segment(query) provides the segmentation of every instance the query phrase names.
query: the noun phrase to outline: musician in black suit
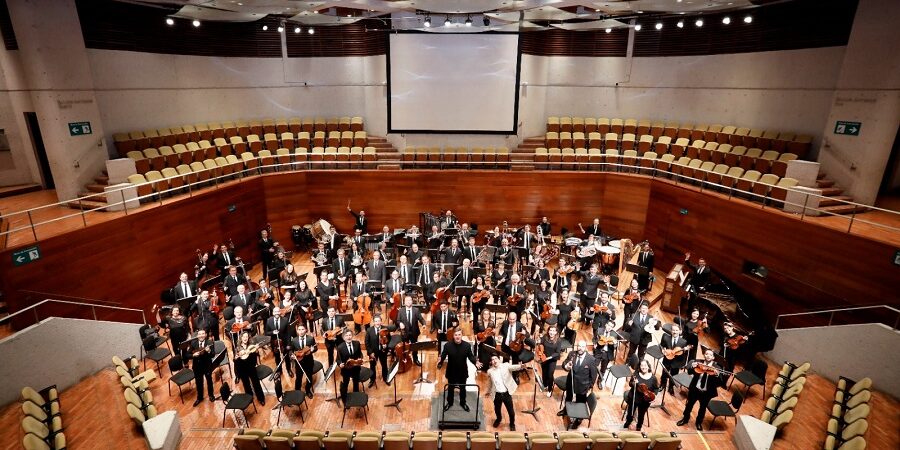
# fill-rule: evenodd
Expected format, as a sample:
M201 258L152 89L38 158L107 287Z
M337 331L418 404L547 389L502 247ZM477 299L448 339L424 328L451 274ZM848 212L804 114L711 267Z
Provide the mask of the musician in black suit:
M234 308L234 317L226 322L224 330L226 335L227 335L231 338L233 343L237 343L240 332L233 332L234 325L238 324L240 328L248 333L252 336L256 334L257 332L256 326L244 315L244 309L239 306Z
M429 310L436 299L436 295L438 290L449 285L449 281L442 277L440 272L432 272L432 279L424 286L423 293L426 305Z
M193 361L192 368L195 378L197 397L194 406L198 405L202 402L204 393L204 381L206 384L206 390L209 396L210 402L214 402L216 398L214 394L214 388L212 374L212 361L214 349L213 340L207 338L207 334L205 330L201 329L197 331L197 339L191 342L190 350Z
M237 287L246 284L247 280L243 274L238 274L236 266L230 266L228 269L228 274L223 281L224 285L225 293L230 297L237 294Z
M300 391L305 378L306 384L305 393L308 398L312 398L312 393L313 383L312 378L314 374L314 359L313 354L318 351L318 347L314 337L309 335L306 326L301 321L296 328L296 336L289 342L289 350L293 353L297 352L306 348L311 348L309 353L298 359L292 354L292 358L296 367L295 390Z
M698 261L698 265L692 264L690 260L691 254L689 251L685 256L684 262L693 272L691 279L691 284L693 288L700 291L704 291L710 280L711 270L707 265L705 259L701 257Z
M217 340L219 339L219 319L218 314L212 311L213 301L218 301L214 297L210 297L209 291L203 290L197 300L192 303L190 307L191 314L196 314L194 321L194 330L198 330L203 329L212 337Z
M351 238L353 244L356 244L359 249L363 249L365 245L366 241L365 237L363 237L362 232L360 229L355 229L354 234L355 235Z
M468 366L466 362L468 361L475 365L477 368L481 368L481 362L476 360L470 343L462 340L462 329L457 329L453 336L453 340L446 343L441 351L437 368L441 369L445 361L448 361L446 376L448 385L446 403L444 411L449 410L453 405L454 400L453 398L454 390L459 390L460 404L463 410L468 411L470 410L466 402L466 389L465 384L468 378Z
M280 308L276 306L273 310L273 316L266 320L264 328L265 334L272 337L271 346L277 367L281 363L283 350L289 344L290 332L289 318L280 316ZM293 369L290 364L285 364L289 375L293 377Z
M216 254L216 260L218 268L223 271L229 267L237 264L237 258L234 253L229 249L227 245L221 245L218 252Z
M571 272L574 270L572 266L569 266L567 261L564 256L560 256L558 269L555 275L555 283L554 288L558 295L564 290L571 290ZM561 275L560 274L561 270L567 272Z
M477 263L477 257L481 250L481 247L478 247L475 243L475 237L470 235L467 239L467 244L463 250L464 257L468 259L473 263Z
M504 292L506 291L509 283L510 272L506 270L506 264L502 262L498 262L494 270L490 274L491 279L491 283L494 289Z
M417 285L421 286L430 282L434 273L440 270L437 264L431 264L431 258L427 255L423 254L421 258L421 263L418 267L417 277L415 281Z
M646 268L648 273L645 275L641 274L637 276L640 289L648 290L650 277L653 273L654 265L654 255L650 247L649 243L645 242L642 246L641 252L639 254L637 264Z
M337 359L341 372L341 378L340 393L342 402L346 404L348 388L351 379L354 385L354 392L359 392L360 384L359 380L361 365L349 366L348 364L349 360L362 359L363 355L360 342L353 340L353 332L347 329L343 332L343 342L337 346Z
M399 272L397 270L393 270L389 279L384 282L384 292L385 296L384 301L386 303L386 307L389 308L393 305L393 300L394 294L400 294L400 298L402 299L404 291L404 280L400 278Z
M522 231L520 234L520 238L519 241L526 252L530 252L531 247L532 247L537 243L537 236L531 232L531 228L529 224L525 224Z
M609 321L604 324L603 329L595 329L593 336L593 355L599 366L598 388L602 389L602 380L608 367L609 362L615 360L619 337L615 330L615 321ZM605 340L613 339L611 343L600 343L601 338L606 338Z
M385 266L385 262L381 260L381 255L379 251L373 251L373 259L366 263L366 272L370 281L377 281L379 286L383 284L387 276Z
M354 230L358 230L363 234L367 234L368 222L365 211L361 210L357 213L353 212L349 205L348 205L347 209L350 214L354 216L355 220L354 226Z
M688 351L690 348L687 341L682 335L682 330L679 324L672 324L671 329L671 334L664 333L660 341L660 348L670 350L677 348L681 348L685 353L670 359L664 357L662 361L664 369L660 379L660 383L663 388L667 387L669 394L674 395L674 382L671 381L671 376L677 375L685 365L689 355Z
M337 250L337 255L332 261L332 270L336 279L338 280L339 284L343 286L345 291L349 285L351 278L352 268L350 259L346 257L345 250L341 248Z
M448 330L453 327L459 327L459 322L455 313L449 310L449 304L444 300L440 305L440 309L430 323L432 324L431 332L436 332L437 341L439 342L439 346L448 340Z
M598 238L602 236L602 230L600 226L600 222L599 218L594 218L592 223L588 229L583 228L580 223L578 225L582 232L585 233L585 236L594 236L598 237Z
M453 215L451 210L447 210L444 217L441 222L441 229L452 228L456 228L458 222L457 218Z
M586 352L586 343L583 341L579 341L574 345L574 350L569 356L564 365L564 369L570 372L566 379L566 385L565 400L569 402L573 401L582 403L587 401L587 397L597 377L597 365L592 356ZM579 427L581 423L581 419L576 419L572 424L575 428ZM556 414L559 416L565 415L565 407Z
M516 295L521 297L517 304L514 306L510 306L509 310L515 312L520 319L525 310L526 303L525 298L526 293L524 286L520 285L519 274L512 273L510 280L510 284L506 287L506 292L504 293L507 304L511 298Z
M470 259L464 258L462 261L462 265L456 269L454 276L455 281L454 282L453 289L460 287L471 287L474 283L476 276L476 271L472 264ZM457 311L461 313L463 312L463 306L464 302L468 303L469 298L468 295L463 295L458 297ZM471 309L471 303L466 307Z
M607 322L615 322L616 316L616 309L614 304L610 300L610 295L605 292L601 292L599 305L606 308L606 311L596 312L593 321L593 329L595 334L602 331Z
M318 282L315 289L316 295L319 301L319 310L326 310L329 306L329 300L338 299L337 289L334 285L333 281L329 279L329 273L323 270L320 274Z
M659 321L648 314L648 304L642 303L638 312L633 315L630 322L629 339L629 344L628 357L635 354L638 355L639 360L643 359L647 346L652 340L652 335L647 330L648 325L659 328Z
M396 267L396 270L399 274L400 279L402 280L404 284L410 284L415 282L416 278L416 269L410 264L408 259L406 255L401 255L399 258L399 263Z
M404 306L398 312L396 321L398 326L403 323L407 332L407 342L412 343L417 342L421 331L420 327L426 324L418 308L412 306L413 301L411 296L407 295L404 298ZM416 364L422 366L419 359L418 352L414 350L413 355L413 359Z
M229 299L228 303L232 308L242 307L248 314L252 313L251 309L252 311L253 300L252 296L246 293L246 289L245 285L238 285L236 294L232 295Z
M328 307L326 316L322 320L322 330L324 335L327 332L344 328L344 322L342 318L336 316L336 310L332 307ZM326 353L327 351L329 367L334 364L334 352L338 344L339 335L335 334L332 338L325 337Z
M501 244L495 252L494 259L495 263L502 262L507 265L512 266L514 258L514 254L509 244L509 240L505 238L501 240Z
M273 239L269 237L267 230L261 230L260 234L260 238L257 243L260 252L262 265L262 272L264 278L267 275L275 256L275 248Z
M421 250L418 243L414 242L411 246L406 252L407 261L417 268L421 267L423 255L425 257L425 252Z
M494 348L496 347L495 332L485 333L483 341L478 341L478 334L484 332L489 328L492 330L496 330L495 322L493 321L491 312L487 310L482 310L473 323L473 329L477 343L473 350L477 360L481 362L482 366L481 370L486 371L492 355L490 352L483 350L482 345L488 346Z
M688 396L682 419L677 423L678 427L687 424L690 419L691 412L695 404L699 402L699 408L695 422L696 429L702 431L702 425L707 409L710 400L717 396L717 389L725 385L720 371L715 376L707 373L694 373L689 386ZM711 349L707 349L704 353L704 359L701 361L692 361L689 365L692 369L701 363L706 366L716 369L721 369L715 362L715 354Z
M182 272L180 275L179 281L172 289L175 295L174 297L176 300L185 299L189 299L193 300L198 294L197 284L195 280L189 280L187 273Z
M381 377L384 382L389 385L388 380L388 370L387 357L390 350L390 336L385 344L381 344L380 334L382 330L389 331L389 329L382 324L382 319L380 315L376 315L372 321L372 326L366 331L365 340L366 352L370 358L369 366L373 374L368 385L371 389L375 384L376 365L380 362L381 368Z
M544 216L538 226L539 227L541 228L541 232L544 237L549 237L551 234L551 224L548 218L549 217Z
M514 351L510 346L516 339L518 333L526 334L524 343L533 348L535 343L528 336L524 326L521 321L517 320L518 316L515 312L510 312L507 319L500 328L499 333L502 351L510 356L514 364L521 362L522 355L525 351L524 349L518 352Z
M581 303L583 311L587 311L592 308L597 298L598 288L602 280L602 279L598 273L598 268L596 264L592 264L587 272L582 272L583 281L579 286L581 293ZM589 321L587 315L585 315L585 322Z
M462 261L463 255L462 251L459 247L457 239L452 239L449 247L444 250L443 255L443 262L446 264L452 264L459 265Z

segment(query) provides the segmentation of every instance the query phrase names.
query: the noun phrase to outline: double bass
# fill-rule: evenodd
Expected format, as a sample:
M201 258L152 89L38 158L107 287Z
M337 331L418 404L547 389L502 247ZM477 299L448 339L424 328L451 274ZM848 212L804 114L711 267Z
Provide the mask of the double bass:
M360 294L356 299L357 309L353 314L353 319L355 323L365 326L371 323L373 318L371 311L372 300L368 293Z

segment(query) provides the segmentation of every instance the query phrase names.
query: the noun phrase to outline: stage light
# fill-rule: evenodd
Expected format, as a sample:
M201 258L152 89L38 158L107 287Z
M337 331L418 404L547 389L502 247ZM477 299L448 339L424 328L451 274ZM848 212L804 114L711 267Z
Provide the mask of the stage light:
M467 16L465 23L465 26L470 27L472 26L472 22L471 18Z
M195 20L192 21L192 25L195 27L200 27L201 23L200 21L195 19Z
M295 27L294 29L294 33L297 34L301 32L301 27Z
M278 32L281 33L284 31L284 28L280 26L277 29Z
M485 15L483 18L483 25L487 27L488 26L490 26L490 19L489 17Z
M703 19L697 19L695 22L695 26L698 27L702 27L704 23Z
M731 20L729 16L725 16L722 20L722 23L725 25L729 25L731 22Z
M447 16L444 23L444 26L450 26L452 24L451 20L449 16Z
M605 31L607 33L611 33L612 29L610 28L606 28Z
M681 20L677 22L676 26L679 28L683 28L684 26L684 22L685 21Z
M263 25L262 28L263 31L267 31L268 30L268 26L267 25Z
M425 19L424 23L424 27L428 28L431 27L431 21L430 16L426 16Z
M657 22L655 25L655 29L657 30L661 30L663 27L663 23L661 22Z
M636 24L634 27L635 32L636 31L640 31L642 27L640 24Z
M744 23L748 24L752 23L753 19L751 15L748 15L743 19Z
M174 19L170 18L166 18L165 23L170 26L174 25L175 22Z
M313 34L316 32L314 30L311 26L308 30L308 34L312 35Z

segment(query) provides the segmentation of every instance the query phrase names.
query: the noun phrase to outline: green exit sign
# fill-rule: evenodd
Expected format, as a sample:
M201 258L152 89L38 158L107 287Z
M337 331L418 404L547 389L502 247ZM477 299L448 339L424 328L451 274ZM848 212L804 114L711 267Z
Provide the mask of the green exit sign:
M687 215L689 211L685 208L681 208L680 210L680 214L683 215Z
M21 266L35 261L40 259L41 257L40 251L38 246L33 246L16 251L12 253L12 258L14 266Z
M68 124L68 128L71 136L88 135L92 133L90 122L74 122Z
M858 136L861 128L861 122L837 121L833 134L842 135Z

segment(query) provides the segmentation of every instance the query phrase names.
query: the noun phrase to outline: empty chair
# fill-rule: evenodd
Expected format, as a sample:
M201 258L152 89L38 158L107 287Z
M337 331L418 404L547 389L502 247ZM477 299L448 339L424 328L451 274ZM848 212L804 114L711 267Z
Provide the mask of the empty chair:
M572 141L572 136L571 132L564 131L559 133L559 147L563 148L572 147L573 139Z
M750 129L746 136L742 136L742 141L738 144L733 145L742 145L748 148L758 147L758 140L763 134L763 130L755 129Z
M709 402L707 409L713 416L712 422L710 424L710 429L714 425L717 418L720 417L733 417L736 425L736 415L743 403L744 397L740 392L735 392L732 396L730 402L726 402L714 399Z
M353 141L353 146L359 146L364 147L368 145L367 132L360 130L354 132Z
M571 170L575 168L575 150L568 147L561 150L562 167L565 169Z
M598 148L590 148L588 151L588 163L593 167L589 167L589 171L592 168L599 170L599 165L597 164L602 162L602 151Z
M548 149L544 147L540 147L535 149L534 160L537 164L537 169L544 169L548 168L546 163L549 161L549 156Z
M626 119L623 124L622 130L620 134L626 133L635 134L637 129L637 119Z
M753 168L763 173L768 173L771 171L771 167L772 163L779 157L779 152L772 150L767 150L762 153L755 161Z
M778 160L772 161L770 172L783 178L786 174L787 167L789 162L797 159L798 155L791 153L783 153L779 155Z
M309 132L302 131L296 134L296 140L294 144L296 147L309 148L311 141ZM292 148L291 146L287 148Z
M265 149L270 151L276 151L280 147L278 139L276 133L266 133L263 137L265 144ZM259 149L253 152L258 153Z
M242 161L235 155L228 155L225 159L228 164L231 168L232 173L239 173L244 169L244 165ZM218 160L217 163L218 165Z
M184 184L184 178L180 175L178 173L176 169L171 167L167 167L162 169L161 174L167 181L171 189L182 187Z
M615 118L610 120L610 127L609 131L615 134L622 134L624 127L624 123L622 119Z
M645 134L640 136L638 143L638 154L642 154L649 151L653 145L654 136Z
M302 120L298 117L292 117L288 119L288 131L295 135L302 131Z
M572 117L572 130L573 134L577 132L584 133L585 131L585 119L581 117Z
M326 135L324 131L315 131L313 135L312 144L315 147L320 147L324 148L326 141L325 139Z
M327 147L336 147L340 146L341 133L337 130L328 132L327 137L326 144L327 142Z
M166 164L165 157L159 153L158 149L154 148L146 148L143 152L145 158L149 159L152 170L161 170Z
M589 157L588 150L582 147L575 149L575 159L579 166L588 162L589 162Z
M199 159L195 154L195 161L203 161L207 159L211 159L215 158L218 152L217 146L207 140L202 140L197 143L199 148L203 151Z
M302 119L301 130L313 135L316 130L315 125L315 119L308 117Z
M584 132L577 131L572 133L572 147L577 148L586 147L586 141Z
M171 146L166 145L159 147L159 153L164 159L165 163L165 167L170 167L174 168L178 165L180 161L180 157L176 154Z
M657 160L656 165L656 169L662 171L668 172L671 171L671 165L675 162L675 157L673 154L669 153L663 155Z
M127 157L133 160L135 164L135 169L138 174L143 174L151 170L151 160L145 157L143 153L139 151L131 151L127 153Z
M671 172L676 175L682 175L688 167L692 160L692 159L686 156L684 156L672 163L671 168Z
M683 138L690 139L693 133L694 125L692 124L680 124L677 130L676 135L673 139Z
M698 148L698 156L701 160L706 161L712 161L712 152L716 151L719 145L717 142L706 142L702 148Z
M603 142L603 135L598 132L591 132L588 136L588 143L587 141L588 148L594 148L598 149L602 148Z
M241 161L246 169L254 169L259 166L259 162L254 155L250 152L245 152L241 154Z
M773 148L773 143L778 137L779 133L776 131L766 130L761 136L757 138L758 149L759 148L763 150L768 150Z
M559 147L560 141L559 133L555 132L547 132L545 136L545 144L547 148L552 148Z
M196 181L204 181L209 179L210 175L208 169L204 166L203 162L195 161L190 164L191 170L194 175Z
M338 131L339 133L339 119L337 118L331 117L333 118L329 118L325 119L325 126L326 126L325 130L329 133L333 131Z
M704 134L703 140L708 141L717 142L718 137L719 133L723 130L723 126L720 124L713 124L709 125Z
M218 171L217 173L220 175L228 175L234 173L234 167L229 163L225 157L220 156L213 160Z
M213 142L217 150L217 154L223 156L231 154L232 149L230 144L223 138L215 138Z
M547 122L547 130L545 131L549 132L558 133L560 130L560 122L559 117L548 117Z
M733 147L731 144L720 144L715 150L711 152L711 160L717 164L721 164L725 162L727 155L730 154Z
M727 173L729 169L728 165L722 164L716 164L712 170L707 174L707 179L710 183L719 184L723 184L723 178Z
M737 145L745 145L744 142L750 131L750 129L745 127L740 128L736 128L732 134L729 137L728 144L729 142L732 146Z
M806 135L797 135L793 140L787 143L786 148L782 151L793 153L803 157L807 155L811 148L812 142L812 136Z
M375 147L369 146L363 148L363 162L372 162L376 161L377 157L377 153Z
M689 146L689 138L678 138L675 143L671 144L669 148L669 153L674 154L675 158L679 158L685 155L687 147ZM658 149L656 153L660 153Z
M621 151L629 150L633 150L635 147L635 135L631 133L626 133L622 135L621 146Z
M708 174L712 172L714 168L715 163L711 161L704 161L697 167L693 168L692 174L691 176L696 179L703 181L707 180Z
M699 157L700 149L704 148L708 141L700 140L695 140L688 146L686 156L692 159L695 159Z
M559 167L559 163L561 163L562 159L562 154L561 149L555 147L548 149L548 160L551 164L556 163L556 167Z
M771 149L776 151L780 153L787 151L787 147L790 142L794 141L795 137L795 134L791 132L782 132L778 134L778 137L773 140L772 143Z
M147 181L143 174L132 174L127 177L127 182L137 187L137 194L142 201L147 199L142 198L152 194L153 190L152 186Z
M635 133L633 133L637 136L648 135L651 133L652 122L648 120L639 120L637 123L637 127ZM660 122L659 129L660 135L662 130L662 125Z
M725 157L724 163L731 167L739 166L740 158L747 152L747 148L743 146L735 146L731 148L728 154L724 155Z
M174 145L173 149L177 156L180 164L189 164L193 162L194 158L193 150L188 149L188 147L184 144L179 143ZM196 146L196 143L190 142L188 143Z
M604 151L603 160L605 164L602 170L611 171L618 171L618 164L620 163L619 156L619 152L616 148L611 148Z
M717 133L715 141L720 144L729 143L732 137L735 133L737 129L735 126L728 125L730 126L725 126L719 131Z
M696 178L700 178L700 168L705 162L701 160L697 159L691 159L686 167L682 167L682 175L687 177Z
M247 152L248 146L243 137L238 135L239 136L233 136L229 138L229 142L231 145L231 152L222 156L237 155Z
M642 168L641 173L651 173L650 169L655 167L657 156L658 158L657 152L650 151L641 155L641 159L638 165Z
M292 149L295 148L294 138L294 134L288 131L280 133L281 144L280 148ZM278 150L276 147L276 152Z
M754 183L752 190L753 193L759 196L764 196L768 195L770 188L775 185L778 181L778 176L771 174L762 174L758 181Z
M668 153L672 138L668 136L660 136L657 140L653 145L654 152L660 155Z
M798 185L798 180L791 178L782 178L778 180L776 185L771 188L770 193L771 197L780 201L784 201L786 199L787 191L794 187ZM773 176L778 176L773 174Z
M710 125L702 124L697 124L692 127L691 132L689 137L692 141L695 140L706 140L706 133Z
M618 149L618 134L614 132L610 132L605 134L604 139L604 149L608 150L611 149Z
M755 169L756 164L756 160L760 157L763 151L758 148L749 148L740 158L739 165L746 170Z
M595 130L603 136L611 130L611 120L608 118L597 118L597 130Z
M234 411L236 418L236 413L239 409L244 416L244 420L246 423L246 409L252 404L254 408L254 412L257 412L255 404L253 400L253 395L245 393L232 393L230 386L226 383L223 383L220 388L220 398L225 406L223 413L222 427L224 427L227 413L230 410Z
M779 432L792 421L793 415L794 415L792 410L788 410L778 415L772 420L771 424L776 427L776 432Z
M594 118L585 118L584 121L584 133L589 134L597 131L597 120Z
M351 117L350 126L350 131L357 132L362 131L364 128L364 123L363 118L358 116L353 116L355 117Z
M157 130L145 130L142 132L144 137L147 138L149 146L157 148L161 146L166 145L162 137Z
M145 176L147 180L153 188L154 192L161 193L168 190L169 186L168 182L163 176L161 172L156 170L153 170L146 173Z
M664 136L668 137L672 139L676 138L678 133L679 128L680 128L678 123L668 122L664 124L663 132L661 136L658 136L655 138L659 139L659 137Z
M572 126L573 126L572 119L571 117L560 117L559 119L560 133L565 132L571 133L573 131Z
M348 130L346 131L340 132L340 146L350 147L354 145L354 133Z
M126 133L114 133L113 137L115 146L119 155L124 155L131 151L133 151L137 148L135 147L136 142L130 138L130 136Z
M637 159L638 153L634 150L624 150L622 157L622 163L624 167L623 169L631 171L630 167L637 166Z

